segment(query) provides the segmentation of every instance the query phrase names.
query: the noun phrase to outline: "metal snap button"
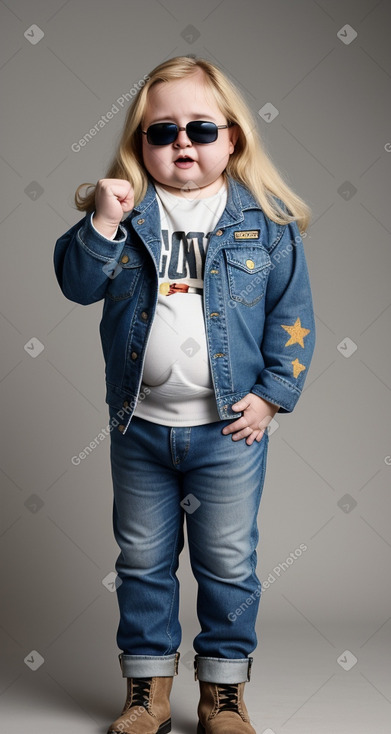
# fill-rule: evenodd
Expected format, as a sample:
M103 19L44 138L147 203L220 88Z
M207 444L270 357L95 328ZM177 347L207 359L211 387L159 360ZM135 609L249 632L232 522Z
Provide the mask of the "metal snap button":
M138 357L138 353L136 352L132 352L131 354L131 358L132 360L136 360Z
M121 263L125 264L129 262L129 256L127 255L123 255L121 259Z
M140 225L144 223L145 221L145 219L143 218L141 218L137 220L137 224L141 224Z
M219 236L221 236L223 234L223 230L220 229L216 231L216 235Z
M251 259L247 259L249 260L246 260L246 265L249 269L253 269L255 267L255 263Z

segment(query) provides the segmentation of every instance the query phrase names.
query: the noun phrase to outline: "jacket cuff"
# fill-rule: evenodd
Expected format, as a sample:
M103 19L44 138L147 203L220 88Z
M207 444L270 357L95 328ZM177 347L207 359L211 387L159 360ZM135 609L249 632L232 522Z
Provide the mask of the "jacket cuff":
M127 238L127 231L120 223L117 235L122 234L121 239L110 240L99 233L92 224L92 220L93 212L85 217L85 221L81 228L77 231L77 239L81 246L91 255L97 259L104 261L115 259L122 251Z
M106 239L108 239L112 241L116 241L116 240L120 239L121 235L120 231L119 233L119 229L117 226L117 229L115 233L111 236ZM90 222L95 232L99 234L102 234L97 229L94 224L94 216L95 212L92 212L90 216Z
M288 380L265 369L260 375L262 382L255 385L251 390L251 392L264 399L274 404L280 406L278 413L288 413L292 412L301 395L301 390L296 386L291 384Z

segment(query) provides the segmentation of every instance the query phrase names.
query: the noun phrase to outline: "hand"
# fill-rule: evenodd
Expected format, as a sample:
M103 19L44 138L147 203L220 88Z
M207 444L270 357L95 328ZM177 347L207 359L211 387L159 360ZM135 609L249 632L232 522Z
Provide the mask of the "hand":
M246 444L250 445L255 441L260 442L266 428L280 407L252 393L248 393L245 397L232 406L232 410L244 412L242 416L222 429L222 433L226 435L232 433L232 440L236 441L246 437Z
M100 179L97 183L95 190L95 203L94 226L105 236L112 236L116 231L124 213L133 209L134 205L134 191L130 182L123 179Z

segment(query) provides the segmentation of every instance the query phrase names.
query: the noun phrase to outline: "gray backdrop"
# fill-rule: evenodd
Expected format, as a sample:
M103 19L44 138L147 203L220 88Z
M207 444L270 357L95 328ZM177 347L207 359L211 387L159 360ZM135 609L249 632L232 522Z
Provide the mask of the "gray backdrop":
M2 109L0 170L2 175L0 328L1 332L0 404L2 427L0 464L2 493L0 549L2 561L1 644L3 661L0 700L2 722L17 731L72 733L103 732L122 706L125 690L118 663L115 639L118 618L113 569L118 550L111 532L112 495L108 438L79 463L71 462L109 422L104 396L104 367L98 331L102 303L85 307L65 300L55 280L52 259L55 240L83 216L72 206L76 185L103 177L121 130L133 86L158 63L174 55L193 53L215 61L238 85L255 114L267 149L292 187L310 204L314 216L305 241L316 315L317 346L303 394L293 414L279 415L270 440L268 468L259 517L258 576L265 586L261 601L252 681L247 685L247 704L257 733L390 732L391 712L390 637L390 406L390 126L390 3L385 0L252 0L144 1L9 0L1 3L0 77ZM179 573L181 585L182 657L172 696L174 732L194 732L198 689L192 674L192 639L199 630L195 612L196 588L184 546ZM84 146L80 142L104 115L107 122ZM263 115L266 104L276 108L268 122Z

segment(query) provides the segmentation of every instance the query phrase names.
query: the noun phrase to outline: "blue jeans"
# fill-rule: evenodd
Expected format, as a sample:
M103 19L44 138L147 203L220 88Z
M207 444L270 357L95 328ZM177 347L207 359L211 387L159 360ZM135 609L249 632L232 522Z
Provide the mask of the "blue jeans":
M260 441L247 446L245 439L233 441L231 436L220 432L233 419L195 426L172 427L158 424L133 416L126 433L122 436L121 427L114 427L111 433L111 467L114 493L113 512L114 535L121 551L115 566L119 579L117 593L120 615L116 644L123 652L119 655L123 677L173 676L179 656L178 649L181 642L181 626L178 618L179 602L179 583L176 573L184 540L183 523L186 516L190 563L198 585L197 612L201 630L194 640L196 678L212 682L233 683L249 680L252 659L249 655L257 645L255 625L262 585L256 574L258 532L257 517L264 481L269 436L266 431ZM115 425L116 410L110 406L110 422Z

